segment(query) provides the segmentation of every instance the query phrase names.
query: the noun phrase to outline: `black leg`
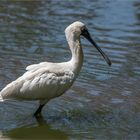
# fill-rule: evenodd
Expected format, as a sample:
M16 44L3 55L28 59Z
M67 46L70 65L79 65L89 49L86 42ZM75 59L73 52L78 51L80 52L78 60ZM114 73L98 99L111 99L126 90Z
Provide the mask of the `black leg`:
M43 107L44 107L45 104L41 105L40 105L34 114L35 117L37 118L41 116L41 112Z

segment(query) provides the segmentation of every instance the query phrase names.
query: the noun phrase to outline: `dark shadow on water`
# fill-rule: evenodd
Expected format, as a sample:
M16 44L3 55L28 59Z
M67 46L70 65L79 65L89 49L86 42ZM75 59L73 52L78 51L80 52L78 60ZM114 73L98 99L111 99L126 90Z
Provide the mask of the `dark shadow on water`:
M51 126L46 122L42 116L41 117L37 119L38 124L37 126L29 127L25 126L20 128L18 128L5 132L4 131L3 137L10 138L11 140L18 139L68 139L68 135L65 133L59 130L55 130L51 129Z

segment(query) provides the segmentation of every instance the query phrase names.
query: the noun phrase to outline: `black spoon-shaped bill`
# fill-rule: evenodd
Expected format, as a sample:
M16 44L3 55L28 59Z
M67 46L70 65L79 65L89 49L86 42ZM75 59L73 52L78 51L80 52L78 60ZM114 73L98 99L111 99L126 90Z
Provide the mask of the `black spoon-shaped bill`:
M101 54L105 60L108 64L110 67L111 65L111 61L108 57L101 49L95 42L91 37L87 29L85 27L82 31L81 35L85 37L94 47L95 45L95 47Z

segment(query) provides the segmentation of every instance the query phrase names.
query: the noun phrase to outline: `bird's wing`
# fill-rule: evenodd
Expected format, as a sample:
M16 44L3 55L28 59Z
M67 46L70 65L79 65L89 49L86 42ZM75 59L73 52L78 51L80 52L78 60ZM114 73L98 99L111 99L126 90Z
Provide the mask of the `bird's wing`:
M39 68L47 65L49 63L47 62L42 62L38 64L33 64L26 67L27 72L28 71L33 70L35 70Z
M65 90L60 88L62 87L60 86L67 84L65 83L69 83L71 84L74 79L74 75L73 72L68 72L68 71L56 73L48 71L48 69L46 68L40 68L34 71L30 70L16 80L7 85L0 93L2 95L3 99L21 99L31 100L43 98L48 94L47 97L49 98L54 96L56 96L52 94L56 94L57 90ZM35 68L34 66L33 70Z

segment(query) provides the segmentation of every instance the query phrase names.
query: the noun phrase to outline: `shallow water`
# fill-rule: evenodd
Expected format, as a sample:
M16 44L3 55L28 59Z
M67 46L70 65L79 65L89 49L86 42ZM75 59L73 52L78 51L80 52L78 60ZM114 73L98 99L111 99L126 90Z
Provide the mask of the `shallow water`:
M0 138L11 140L23 138L28 139L86 139L140 139L140 90L139 86L140 76L140 4L139 0L118 0L114 1L110 0L96 0L92 1L88 0L80 0L76 1L72 0L66 1L61 0L20 2L3 1L0 2L0 90L8 83L23 74L27 65L47 60L48 61L59 62L69 60L71 56L65 39L64 30L68 25L74 21L79 20L85 23L94 39L97 43L108 55L112 61L112 67L109 68L95 48L90 45L86 40L82 39L82 41L85 57L83 67L79 76L71 89L62 96L51 101L44 107L42 120L36 120L32 115L37 107L37 102L10 102L0 103Z

